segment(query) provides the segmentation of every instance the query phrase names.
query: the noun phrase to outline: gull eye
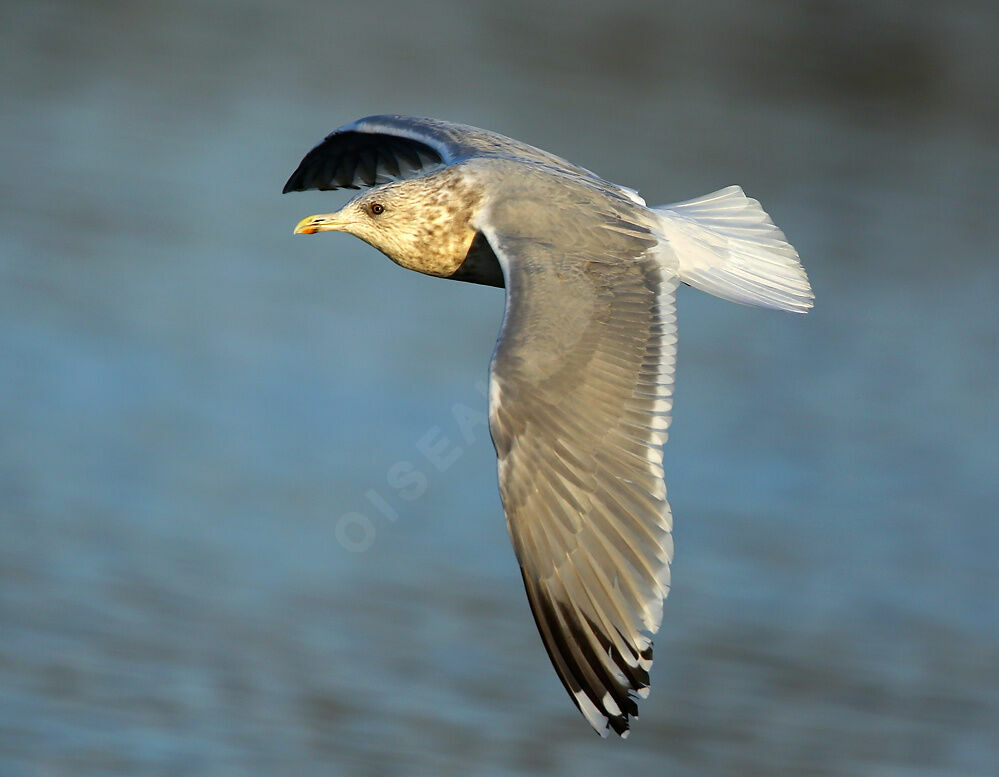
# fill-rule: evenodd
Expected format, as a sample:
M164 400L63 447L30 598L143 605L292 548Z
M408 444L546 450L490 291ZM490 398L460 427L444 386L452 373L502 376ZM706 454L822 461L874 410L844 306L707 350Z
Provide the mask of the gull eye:
M375 202L370 205L370 212L374 215L379 215L381 214L386 210L382 204Z

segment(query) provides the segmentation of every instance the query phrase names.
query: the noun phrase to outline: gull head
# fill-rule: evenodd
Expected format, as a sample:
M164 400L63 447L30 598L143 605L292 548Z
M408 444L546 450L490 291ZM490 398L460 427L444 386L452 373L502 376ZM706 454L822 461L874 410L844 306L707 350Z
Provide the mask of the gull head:
M448 277L458 270L465 259L476 232L472 224L482 197L473 183L451 169L445 169L432 175L382 184L357 195L336 212L309 216L296 225L294 234L311 234L328 231L347 232L363 240L403 267L439 277Z

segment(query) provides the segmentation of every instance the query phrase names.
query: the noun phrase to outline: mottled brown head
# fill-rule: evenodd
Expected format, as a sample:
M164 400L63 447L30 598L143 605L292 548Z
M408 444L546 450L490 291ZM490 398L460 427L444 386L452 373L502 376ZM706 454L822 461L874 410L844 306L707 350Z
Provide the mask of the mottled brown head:
M295 234L310 234L323 231L341 231L353 234L381 251L400 266L439 277L449 277L457 271L466 257L476 232L472 221L481 204L481 192L457 165L419 178L390 182L362 192L335 213L315 215L302 220L295 228Z

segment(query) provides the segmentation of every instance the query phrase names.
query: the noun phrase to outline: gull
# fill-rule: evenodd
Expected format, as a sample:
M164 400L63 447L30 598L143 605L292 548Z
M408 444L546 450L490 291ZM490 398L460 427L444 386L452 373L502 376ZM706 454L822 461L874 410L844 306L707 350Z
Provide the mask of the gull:
M654 635L660 627L673 556L672 519L664 483L663 450L671 415L677 338L675 293L680 282L733 302L801 313L812 307L813 294L796 252L757 201L735 186L679 203L650 208L639 194L545 151L493 132L433 119L394 115L366 117L335 130L304 157L283 191L363 189L338 211L302 219L295 234L341 231L357 236L403 267L434 276L507 289L503 322L491 361L488 398L490 431L497 455L502 504L534 618L556 673L581 713L598 734L626 737L639 700L648 697Z

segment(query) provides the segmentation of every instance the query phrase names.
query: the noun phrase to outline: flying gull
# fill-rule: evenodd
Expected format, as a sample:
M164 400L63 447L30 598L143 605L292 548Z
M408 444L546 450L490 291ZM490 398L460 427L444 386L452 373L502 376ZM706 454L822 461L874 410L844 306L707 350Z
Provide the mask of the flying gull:
M489 371L489 426L498 457L499 485L507 522L534 617L556 672L580 711L602 737L611 730L623 737L649 689L652 645L669 589L673 544L662 462L671 410L676 344L675 290L680 282L734 302L802 313L812 307L813 294L797 253L758 203L733 186L681 203L650 208L636 191L614 184L551 153L489 131L437 120L394 115L366 117L336 130L305 156L283 191L365 189L335 213L310 216L295 226L296 235L339 230L359 237L403 267L438 277L507 288L505 314Z

